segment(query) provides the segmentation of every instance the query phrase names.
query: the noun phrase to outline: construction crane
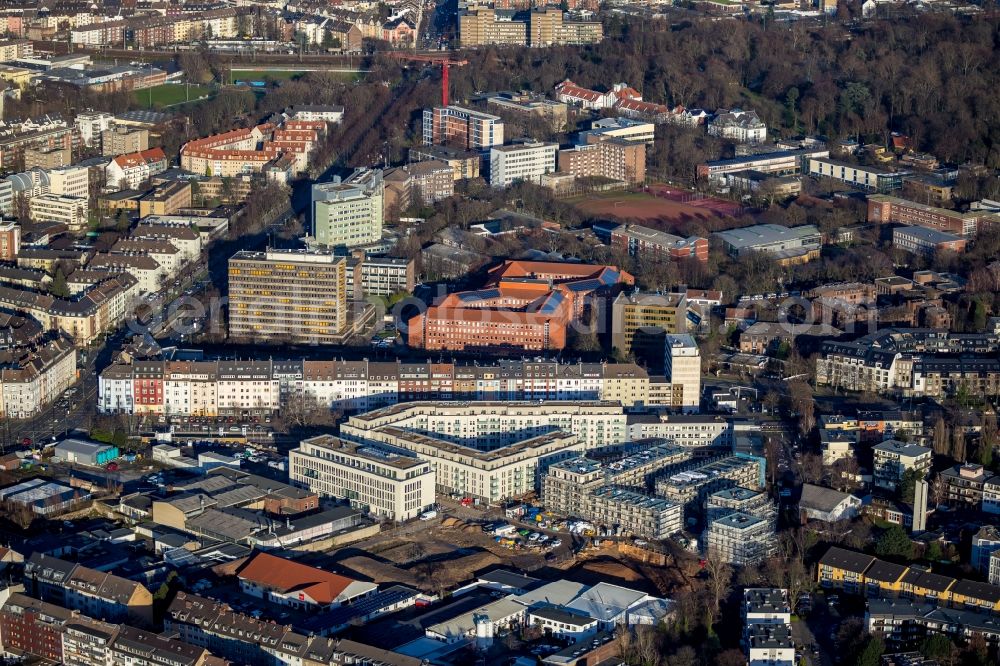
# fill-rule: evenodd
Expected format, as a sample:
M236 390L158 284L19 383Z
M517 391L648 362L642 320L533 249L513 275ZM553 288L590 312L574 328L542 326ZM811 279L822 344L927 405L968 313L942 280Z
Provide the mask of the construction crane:
M441 66L442 74L442 106L449 106L449 68L467 65L469 61L462 59L455 59L445 56L425 55L400 52L393 52L389 54L398 60L414 62L422 62L439 65Z

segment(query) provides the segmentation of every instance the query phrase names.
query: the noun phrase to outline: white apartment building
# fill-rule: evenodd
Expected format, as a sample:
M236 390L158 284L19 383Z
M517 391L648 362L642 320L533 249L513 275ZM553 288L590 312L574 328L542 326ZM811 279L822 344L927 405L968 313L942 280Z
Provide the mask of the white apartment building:
M301 441L299 448L289 451L289 478L292 483L323 496L349 500L353 507L362 509L375 516L400 521L411 520L435 503L435 473L430 463L415 456L407 456L378 447L361 445L328 435L321 435Z
M719 110L708 126L707 134L733 140L743 143L759 143L765 141L767 134L767 127L755 111L743 111L739 109L730 110Z
M335 180L329 183L317 183L312 186L312 234L317 244L328 247L354 247L382 240L384 188L381 170L358 169L347 181Z
M90 189L89 169L84 166L64 166L47 170L49 181L49 194L88 199L90 194Z
M154 240L167 241L181 252L180 261L184 263L195 261L199 258L204 244L204 240L196 229L190 226L181 224L155 224L143 222L134 227L129 239L140 240Z
M703 537L706 552L709 557L736 566L746 566L759 563L771 555L776 549L775 529L772 522L764 518L740 512L735 512L710 521Z
M636 120L624 117L616 117L614 118L605 118L594 121L591 126L591 130L582 134L580 138L588 143L590 137L601 139L611 137L636 142L646 143L652 146L655 136L655 124L651 122Z
M779 588L747 588L744 592L744 599L742 613L744 624L743 643L747 650L748 666L792 666L796 663L794 646L791 636L791 616L787 589Z
M981 508L983 512L991 514L1000 514L1000 476L995 476L984 482L983 497Z
M44 194L33 198L29 202L29 216L34 222L51 221L66 224L70 232L79 232L85 229L88 221L89 206L87 198L49 194Z
M76 129L80 136L81 141L85 146L90 147L100 144L102 132L111 129L114 123L114 115L108 112L90 111L86 111L78 114L75 119Z
M930 469L932 461L932 448L895 440L887 440L873 447L874 462L873 467L873 482L875 486L889 490L895 490L908 470L915 469L925 474Z
M0 366L0 419L13 418L28 418L39 414L45 407L53 402L76 381L76 351L68 341L61 339L49 343L28 355Z
M689 412L699 411L701 390L701 366L700 351L693 337L688 334L666 334L664 362L666 380L672 385L672 389L676 395L672 404L681 406L682 411Z
M126 273L134 277L138 282L138 290L140 294L153 293L158 292L162 287L167 274L161 265L151 257L138 254L113 254L103 253L95 255L88 265L88 268L96 270L104 270L117 273Z
M530 142L492 147L490 151L490 185L495 188L507 187L518 181L539 183L541 176L556 171L556 159L558 151L558 145L554 143Z

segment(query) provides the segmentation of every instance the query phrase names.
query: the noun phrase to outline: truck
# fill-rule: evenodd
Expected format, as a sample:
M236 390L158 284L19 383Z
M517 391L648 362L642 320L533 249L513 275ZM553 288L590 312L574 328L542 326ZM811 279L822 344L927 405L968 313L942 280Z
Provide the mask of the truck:
M420 514L419 519L422 521L430 521L438 516L438 512L435 510L431 510Z
M493 534L497 536L513 536L516 532L515 526L510 524L505 523L495 526L493 529Z

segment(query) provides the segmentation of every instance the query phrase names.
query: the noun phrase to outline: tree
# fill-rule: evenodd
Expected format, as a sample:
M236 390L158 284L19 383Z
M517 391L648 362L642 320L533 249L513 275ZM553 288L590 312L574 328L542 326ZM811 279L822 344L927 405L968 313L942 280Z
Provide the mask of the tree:
M61 298L68 298L70 294L66 276L61 266L57 266L56 270L49 288L50 293L55 296Z
M904 503L913 504L916 482L923 479L925 475L922 471L912 468L906 470L897 487L897 498Z
M717 557L709 556L706 560L705 569L708 575L708 589L710 596L709 600L710 604L709 613L713 619L718 616L722 600L729 594L730 586L733 576L733 570L729 565Z
M926 658L936 660L942 663L951 660L955 646L949 638L941 634L931 634L921 642L919 650L922 655Z
M858 658L857 662L858 666L879 666L881 656L884 651L885 647L881 639L875 636L870 636L865 644L864 648Z
M875 550L877 556L881 557L910 560L913 559L913 544L903 528L898 525L893 525L884 532L879 538L876 543Z

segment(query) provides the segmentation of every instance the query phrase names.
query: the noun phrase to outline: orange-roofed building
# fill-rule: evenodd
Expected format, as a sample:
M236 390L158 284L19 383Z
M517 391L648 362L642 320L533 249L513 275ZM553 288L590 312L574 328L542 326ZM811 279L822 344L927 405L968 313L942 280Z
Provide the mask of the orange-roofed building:
M141 184L153 176L166 171L168 164L166 156L162 148L158 147L152 149L121 155L114 158L105 169L106 182L111 186L123 189L139 189Z
M594 297L613 297L625 286L634 284L634 278L628 273L609 266L551 262L507 261L488 272L487 283L482 289L451 294L409 321L408 341L411 347L432 350L463 350L478 349L536 351L560 350L566 347L568 330L573 320L582 320Z
M237 571L241 589L245 593L277 604L302 609L333 608L350 603L376 592L377 584L354 580L350 578L263 552L259 552L248 559Z

